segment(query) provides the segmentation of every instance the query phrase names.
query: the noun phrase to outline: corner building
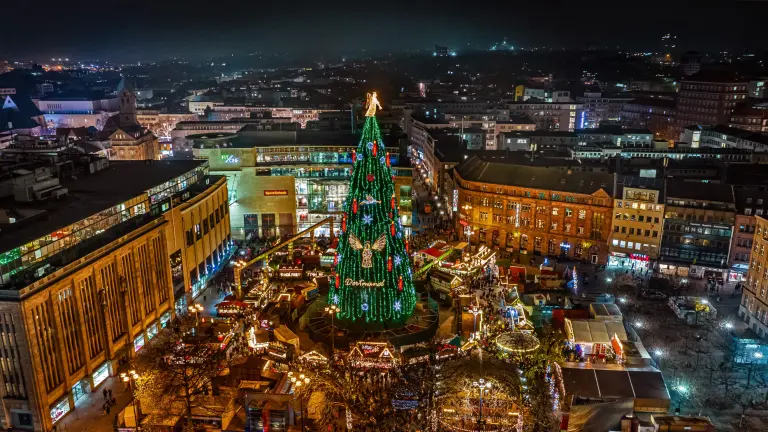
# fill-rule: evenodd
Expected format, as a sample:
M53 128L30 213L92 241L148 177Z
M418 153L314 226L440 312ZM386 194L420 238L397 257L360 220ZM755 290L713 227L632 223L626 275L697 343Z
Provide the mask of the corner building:
M456 167L455 176L458 193L456 225L466 239L468 232L471 244L484 244L514 253L564 257L599 264L606 264L608 255L608 239L610 234L612 219L614 178L613 174L576 171L570 168L560 169L517 165L501 162L493 162L478 156L472 156Z
M106 378L116 374L119 361L129 359L144 347L160 329L170 323L174 315L174 289L170 258L177 244L175 232L200 223L196 215L203 206L206 220L214 202L226 203L226 179L208 176L208 165L202 161L144 162L114 162L108 165L102 160L73 181L58 185L61 194L57 200L17 202L11 197L0 198L0 209L27 217L5 222L0 237L0 356L4 408L2 415L2 426L46 432L77 407L77 401L87 393L97 391ZM215 227L218 238L208 233L207 240L229 241L228 222L220 217ZM183 275L192 272L190 262L197 264L198 252L182 247L180 253L189 257L179 265ZM188 285L181 296L190 295Z
M755 235L750 260L738 313L740 318L744 320L749 328L762 338L768 335L768 257L766 249L768 249L768 220L760 216L756 216Z

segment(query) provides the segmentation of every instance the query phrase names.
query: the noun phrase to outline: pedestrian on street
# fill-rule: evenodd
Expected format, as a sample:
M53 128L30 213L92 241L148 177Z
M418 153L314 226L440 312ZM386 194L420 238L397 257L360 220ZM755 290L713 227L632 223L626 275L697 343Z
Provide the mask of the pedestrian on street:
M103 393L104 398L107 399L107 397L108 393L106 388L104 388L102 393Z
M111 388L107 390L109 398L112 398L112 390Z

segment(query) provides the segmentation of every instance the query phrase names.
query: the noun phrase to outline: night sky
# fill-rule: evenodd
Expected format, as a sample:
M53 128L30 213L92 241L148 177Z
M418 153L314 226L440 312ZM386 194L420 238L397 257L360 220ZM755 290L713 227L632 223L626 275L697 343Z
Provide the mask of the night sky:
M5 0L3 4L3 36L0 40L0 59L45 59L53 56L120 61L160 59L175 56L200 59L208 56L257 52L288 52L300 55L353 55L361 50L394 50L431 49L436 43L460 50L470 44L477 48L484 48L506 37L515 46L550 46L580 49L590 43L635 50L659 50L661 36L668 32L677 34L680 48L708 51L730 49L765 50L768 46L768 33L763 26L768 15L768 0L624 1L591 0L560 2L542 0L479 2L447 0L439 2L408 0L340 2L336 1L214 0L145 0L123 1Z

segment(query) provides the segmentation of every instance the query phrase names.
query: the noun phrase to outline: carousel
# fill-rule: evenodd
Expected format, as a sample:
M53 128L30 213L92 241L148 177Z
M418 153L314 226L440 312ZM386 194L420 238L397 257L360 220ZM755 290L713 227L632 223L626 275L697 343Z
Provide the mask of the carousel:
M500 334L495 340L495 343L499 349L507 353L516 355L520 355L532 352L539 348L540 344L538 339L534 334L521 331L511 331Z
M494 359L464 358L447 362L440 367L438 387L435 409L435 414L441 430L456 431L510 432L522 430L523 417L520 413L520 400L519 396L520 376L507 364Z

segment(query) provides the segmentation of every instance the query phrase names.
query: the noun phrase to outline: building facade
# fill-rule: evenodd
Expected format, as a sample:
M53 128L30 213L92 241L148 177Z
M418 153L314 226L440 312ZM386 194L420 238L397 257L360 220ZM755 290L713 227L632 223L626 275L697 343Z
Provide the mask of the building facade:
M703 278L708 273L726 278L728 258L736 212L732 190L730 186L719 184L698 183L693 188L691 183L679 181L668 181L666 185L666 203L659 269L661 273L686 277Z
M465 235L472 244L482 244L515 253L548 256L559 256L596 263L607 263L608 243L611 227L613 175L602 173L574 172L540 167L532 167L485 161L476 155L460 163L455 170L458 216L455 220L457 230Z
M272 236L298 232L328 217L340 218L348 191L353 152L358 146L359 134L307 131L262 131L248 125L237 134L203 134L187 137L193 141L195 158L209 161L212 173L226 176L228 181L232 232L235 239L243 239L249 236ZM410 230L412 218L412 171L404 152L393 138L394 147L387 147L395 177L395 191L403 225ZM326 226L316 230L316 235L330 235ZM391 141L385 136L385 144ZM334 229L338 230L339 225L335 224Z
M748 80L736 77L706 72L701 72L685 78L680 84L677 102L677 125L681 128L693 125L710 125L727 124L730 116L737 104L742 103L747 97Z
M577 97L576 99L582 106L583 116L579 120L578 128L596 128L601 126L601 122L607 122L618 123L621 118L621 113L624 105L634 98L625 94L606 94L604 95L600 92L585 92L583 97Z
M647 179L649 184L642 187L632 187L625 185L622 190L622 195L614 200L614 213L609 248L609 266L620 267L641 270L653 270L653 265L658 258L661 246L664 212L663 187L662 182L655 179Z
M688 144L691 148L708 147L721 148L731 148L738 149L750 152L768 152L768 138L765 134L748 131L740 128L736 128L723 125L715 126L690 126L683 128L679 140L684 143Z
M624 104L620 113L621 123L624 127L633 128L645 128L649 130L654 134L654 138L672 141L678 139L678 135L676 125L676 103L674 99L658 98L648 99L635 99Z
M755 333L764 338L768 332L768 277L768 257L765 252L768 247L768 220L760 216L755 216L755 229L749 264L739 309L739 315Z
M559 131L573 131L578 128L583 128L584 120L584 114L582 104L573 102L565 103L523 102L512 102L507 104L510 116L524 116L530 118L536 125L536 130Z
M32 206L52 216L45 221L23 219L16 222L19 226L1 236L0 317L5 325L0 327L3 368L4 426L32 430L51 430L59 420L75 409L78 400L99 387L109 376L116 374L118 363L131 358L163 328L170 323L174 315L174 271L172 264L175 232L200 221L188 215L226 195L226 180L207 176L207 163L192 161L133 163L127 162L104 165L92 173L64 185L72 198L61 196L56 204L33 202ZM226 250L231 250L227 223L222 218L214 227ZM191 272L197 259L189 259L180 266L181 273ZM3 201L3 208L31 205ZM181 296L191 296L191 288L182 286ZM59 202L71 199L79 203L76 210L73 205ZM224 261L221 254L216 265Z

